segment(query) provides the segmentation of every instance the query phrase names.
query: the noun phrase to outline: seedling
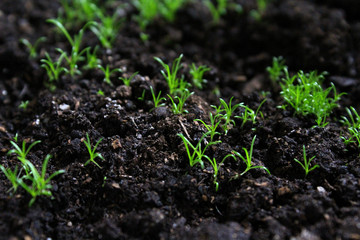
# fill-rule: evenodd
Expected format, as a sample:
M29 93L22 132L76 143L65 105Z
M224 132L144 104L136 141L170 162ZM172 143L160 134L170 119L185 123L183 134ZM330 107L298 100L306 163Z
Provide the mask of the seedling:
M24 101L21 101L20 105L17 107L24 110L26 110L27 106L28 106L29 102L28 100Z
M229 154L225 156L220 163L217 163L216 159L214 158L212 159L205 155L204 157L208 160L213 168L213 178L214 178L213 182L215 186L215 190L218 191L219 187L219 184L217 180L218 172L220 168L223 164L224 161L229 157L231 157L235 159L236 161L236 159L233 154Z
M170 100L172 104L172 110L174 114L180 114L187 113L187 110L184 110L184 106L185 102L194 92L189 92L188 88L187 90L186 88L183 92L182 90L180 97L179 96L175 96L173 99L169 94L167 95ZM175 102L176 98L178 103Z
M130 86L131 80L139 73L137 72L133 73L130 77L119 77L119 80L123 81L124 85L129 86Z
M0 165L0 168L5 175L8 179L11 182L12 186L9 190L9 192L12 188L13 192L16 192L19 185L18 167L16 166L13 172L10 168L6 169L3 165Z
M97 46L96 45L92 52L91 53L91 48L86 48L86 61L87 63L85 67L83 68L88 69L94 69L99 65L101 64L101 60L97 58L97 52L99 47Z
M65 68L61 66L63 60L66 54L67 53L62 53L59 57L56 62L53 61L47 52L45 54L46 59L42 59L40 60L43 64L40 66L46 70L49 80L50 85L52 85L54 81L58 81L59 78L61 73L65 71Z
M310 162L316 157L314 156L312 157L308 160L307 161L306 150L305 145L303 145L303 163L298 160L295 158L294 160L301 165L302 169L303 168L305 172L305 177L307 176L310 171L314 170L314 169L319 167L319 165L315 165L309 169L310 165Z
M257 9L253 9L250 13L250 14L255 20L260 21L266 9L268 4L271 0L257 0Z
M349 107L351 108L346 108L346 112L348 113L349 119L347 117L343 116L340 118L342 118L341 122L347 127L350 134L350 138L341 137L344 141L345 144L354 143L356 139L357 144L358 143L359 148L360 146L360 117L355 108L353 107ZM354 113L354 117L353 115Z
M264 99L259 105L255 112L254 110L253 110L247 106L242 103L240 103L239 107L244 108L244 112L239 116L235 116L235 118L238 118L242 120L242 123L240 127L242 128L246 122L251 121L252 124L254 124L256 123L256 119L259 113L260 113L261 116L262 114L260 111L261 106L265 103L267 99Z
M167 21L172 22L175 20L176 12L188 1L186 0L161 0L163 1L159 1L159 11L160 13Z
M182 67L181 60L183 56L183 54L182 54L177 58L176 58L172 64L172 66L170 69L169 65L164 63L160 58L156 57L153 58L163 66L164 70L161 70L161 74L163 75L167 82L169 87L169 91L170 95L178 95L182 93L188 86L189 84L185 81L183 76L179 79L177 76L178 70Z
M93 163L100 168L101 168L99 164L95 161L95 158L101 158L99 159L104 160L103 156L100 153L96 152L95 152L99 144L102 140L102 138L96 142L96 143L93 149L91 146L91 144L88 133L86 133L86 140L84 140L84 144L85 144L87 149L89 153L90 158L85 162L84 166L88 165L91 161Z
M41 175L35 167L31 162L27 161L27 165L31 171L31 174L27 174L24 178L31 181L31 186L29 186L22 180L24 179L19 179L18 183L21 186L32 196L32 198L29 203L29 208L35 201L37 196L42 195L48 196L52 196L52 194L50 190L52 189L52 185L50 184L50 180L54 178L56 176L65 172L64 170L59 170L53 173L46 179L46 170L48 162L51 157L51 155L47 155L44 160L42 167Z
M225 120L225 123L221 125L226 135L229 129L230 129L230 124L235 125L235 121L232 119L232 115L235 110L242 105L238 104L234 104L236 105L232 106L232 101L233 97L231 97L228 105L222 98L219 99L220 103L221 104L217 107L213 105L210 107L213 107L216 111L217 114L220 115L223 120Z
M161 107L165 105L165 103L161 103L161 101L165 101L167 99L163 97L161 97L161 92L160 90L157 96L155 95L157 94L155 94L153 89L151 85L150 87L151 93L153 98L154 106L150 111L154 110L156 108Z
M21 40L20 38L20 42L25 45L28 49L29 50L29 54L30 58L36 58L38 54L37 53L37 49L38 45L42 42L44 42L46 41L46 37L41 37L37 39L33 45L26 39L22 38Z
M135 17L135 19L139 24L140 27L142 31L144 31L148 25L150 23L155 19L158 14L158 1L140 0L134 0L132 1L134 5L139 11L139 15Z
M253 138L252 143L251 141L250 151L249 151L244 147L242 148L245 153L245 157L238 152L233 150L232 153L240 158L246 164L246 168L241 174L237 174L232 178L235 179L236 179L243 175L247 172L252 169L256 169L258 168L263 169L270 175L271 175L269 170L265 167L263 166L259 166L253 165L252 160L253 150L254 142L255 144L256 134Z
M64 23L67 27L71 27L75 29L77 29L82 25L87 22L95 20L97 15L98 15L98 12L101 12L101 9L97 7L93 0L71 0L73 1L65 0L61 0L62 9L60 9L59 18L58 20Z
M214 116L210 111L209 116L210 120L210 124L206 124L203 120L199 119L195 119L194 121L196 121L200 122L204 125L208 132L206 133L210 135L210 141L212 142L214 138L215 135L220 135L220 133L216 131L221 122L222 118L222 116L218 114Z
M97 91L97 94L101 96L105 96L104 92L100 89Z
M214 23L219 23L221 16L226 14L227 10L228 0L216 0L216 4L215 4L210 0L205 0L204 3L208 8L212 16Z
M139 98L138 96L138 100L143 101L145 100L145 92L146 94L145 88L142 92L142 94Z
M112 70L111 71L109 65L108 65L104 68L103 66L99 65L98 64L98 68L101 69L104 74L104 77L103 81L112 86L113 85L110 79L111 75L116 72L122 72L121 69L117 68L116 68Z
M199 89L203 89L203 84L207 83L207 80L203 79L203 74L211 69L204 65L202 65L198 67L193 63L192 64L190 67L190 74L192 75L192 79L193 85Z
M286 67L285 63L285 59L281 56L277 57L273 57L272 66L267 67L266 70L269 74L269 76L274 87L277 83L284 75L284 71Z

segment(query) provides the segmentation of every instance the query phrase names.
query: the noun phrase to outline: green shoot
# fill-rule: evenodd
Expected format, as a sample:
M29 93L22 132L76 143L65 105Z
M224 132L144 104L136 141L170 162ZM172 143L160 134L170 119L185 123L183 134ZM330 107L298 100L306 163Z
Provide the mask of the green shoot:
M101 64L101 60L97 58L97 52L99 47L97 45L93 50L91 53L91 48L86 48L86 63L87 63L85 67L83 68L88 69L94 69L99 65Z
M185 81L183 75L181 79L177 78L177 74L180 68L182 68L181 60L183 56L183 54L182 54L177 58L175 59L170 69L169 65L164 63L160 58L156 57L153 58L163 66L164 70L161 70L161 74L163 75L167 82L169 87L169 91L170 95L176 95L180 94L188 87L188 83Z
M190 67L190 73L192 76L192 81L194 86L201 90L202 88L203 90L203 84L204 84L208 81L204 79L203 78L203 74L211 69L204 65L202 65L198 67L193 63L192 64Z
M29 102L28 100L24 101L21 101L20 105L17 107L24 110L26 110L27 106L28 106Z
M139 98L138 96L138 100L143 101L145 100L145 92L146 94L145 88L142 92L142 94Z
M205 0L204 4L206 5L210 12L212 16L213 20L214 23L218 24L222 15L225 15L227 11L228 0L216 0L216 4L215 4L210 0Z
M160 90L157 96L155 95L157 94L155 94L153 89L151 85L150 87L151 93L153 98L154 106L150 111L154 110L156 108L161 107L165 105L165 103L161 103L161 101L165 101L167 99L163 97L161 97L161 92Z
M159 11L160 13L167 21L172 22L175 20L176 12L188 1L186 0L161 0L163 1L159 1Z
M20 42L25 45L28 49L29 50L29 54L30 58L36 58L38 54L37 53L37 49L38 45L42 42L44 42L46 41L46 37L41 37L37 39L33 45L26 39L22 38L21 40L20 38Z
M226 135L231 126L231 123L234 127L235 126L235 122L232 118L232 115L235 110L239 107L241 106L241 104L237 104L233 106L232 105L232 101L233 97L231 97L231 98L228 105L222 98L219 99L220 103L221 104L217 107L212 105L211 107L213 107L216 111L216 113L220 115L223 120L224 118L225 122L226 123L222 124L222 127Z
M104 77L103 81L112 86L113 85L110 79L111 75L116 72L121 72L119 73L123 72L120 70L122 69L116 68L112 70L111 71L109 65L108 65L104 68L103 66L99 65L98 64L98 68L104 73Z
M345 144L354 143L356 139L357 144L358 143L359 148L360 146L360 117L355 108L353 107L349 107L351 108L346 108L346 112L348 113L349 119L347 117L343 116L341 122L347 127L350 134L350 138L341 137L344 141ZM354 117L353 115L354 113Z
M139 15L135 17L135 19L138 23L140 27L140 28L143 32L149 24L157 17L158 13L158 1L140 0L134 0L132 1L134 5L138 10L139 11Z
M91 146L91 144L88 133L86 133L86 140L84 140L84 144L85 144L87 149L89 153L90 158L85 162L84 166L88 165L91 161L93 163L100 168L101 168L99 164L95 161L95 158L101 158L99 159L104 160L103 156L100 153L96 152L95 152L99 144L102 140L102 138L96 142L96 143L93 149Z
M278 56L280 57L273 57L272 66L267 67L266 70L269 74L270 79L274 87L276 84L284 75L284 69L286 68L285 61L282 56Z
M233 179L237 179L238 177L243 175L247 172L252 169L260 168L265 170L267 173L271 175L269 170L266 167L262 166L257 166L253 165L252 160L253 150L254 142L255 144L256 134L253 138L252 143L251 141L250 151L249 151L245 148L244 147L242 148L245 153L245 157L238 152L233 150L232 152L242 160L246 165L246 169L240 174L236 174L233 178Z
M9 168L10 169L6 169L3 165L0 165L0 168L5 175L8 179L11 182L12 186L9 190L9 192L12 188L13 192L16 192L19 185L18 171L18 167L15 167L14 171L13 171Z
M181 94L180 96L175 96L174 99L168 94L167 96L168 96L172 104L172 110L174 114L180 114L187 113L187 110L182 109L184 108L185 101L195 92L191 92L191 94L188 89L185 89ZM175 103L175 99L179 100L177 102L179 103Z
M29 203L29 208L35 201L37 196L42 195L48 196L52 196L51 190L53 186L49 183L51 179L60 174L64 173L65 171L63 170L59 170L50 175L46 180L45 176L46 178L46 170L48 162L51 157L51 155L47 155L43 163L42 168L41 174L39 173L35 167L31 162L27 161L27 165L30 169L31 170L31 174L27 174L24 178L31 181L31 186L29 186L21 179L19 179L19 185L23 187L32 197L32 198Z
M40 60L43 64L40 66L46 70L49 79L49 83L52 84L53 84L54 81L58 81L59 78L61 73L65 71L65 68L61 66L61 65L66 53L62 53L59 57L56 62L53 61L47 52L45 54L46 59L42 59Z
M295 158L294 160L301 165L302 169L303 168L305 172L305 177L307 176L310 171L314 170L314 169L319 167L319 165L317 165L317 164L313 166L313 167L309 169L310 163L315 157L315 156L312 157L308 160L307 161L306 150L305 145L303 145L303 157L304 161L303 162L305 163L302 163L298 160Z
M100 89L97 91L97 94L101 96L105 96L104 92Z
M233 154L229 154L225 156L220 163L217 163L216 159L215 158L211 159L208 156L204 155L204 156L209 162L213 168L213 178L214 178L213 182L215 186L215 190L218 191L219 187L219 184L217 180L218 172L220 168L223 164L223 162L229 157L233 157L236 161L236 159Z
M255 112L254 110L253 110L247 106L242 103L240 103L240 107L243 108L244 108L244 112L239 116L235 116L235 118L238 118L242 120L242 123L240 127L242 128L246 122L251 121L252 124L254 124L256 123L256 119L259 113L260 113L261 116L262 114L260 111L261 106L265 103L267 99L264 99L259 105Z
M139 73L137 72L133 73L130 77L119 77L119 80L123 81L124 85L129 86L130 86L131 80Z
M220 135L220 133L216 131L221 122L222 118L222 116L218 114L214 116L210 111L209 115L210 119L210 124L206 124L203 120L199 119L195 119L194 121L196 121L200 122L204 125L208 132L206 133L210 134L210 141L212 142L214 138L215 135Z
M97 15L98 15L98 12L101 12L101 9L97 7L93 0L61 0L62 9L60 9L59 14L59 21L65 23L63 24L67 27L71 27L74 29L78 29L82 25L87 22L95 20Z
M255 20L260 21L267 7L267 4L272 0L258 0L256 1L257 3L257 9L253 9L250 13L250 14Z

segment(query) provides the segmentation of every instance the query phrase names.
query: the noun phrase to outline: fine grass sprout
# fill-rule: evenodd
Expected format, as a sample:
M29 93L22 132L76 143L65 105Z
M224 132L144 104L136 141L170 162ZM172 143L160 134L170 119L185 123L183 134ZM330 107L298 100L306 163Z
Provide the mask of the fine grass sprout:
M14 194L16 192L19 185L19 180L18 167L16 166L13 172L10 168L6 169L3 165L0 164L0 168L10 182L11 182L12 186L9 190L10 192L12 189Z
M82 25L90 21L94 21L97 17L98 13L103 10L96 5L96 1L92 0L62 0L60 1L62 8L59 9L58 20L63 23L66 27L74 29L78 29Z
M51 85L53 85L53 82L58 80L62 72L65 72L65 68L62 66L62 62L66 54L67 53L61 53L57 60L55 61L54 62L46 51L45 54L46 59L41 59L40 62L42 63L41 67L45 69L48 76L50 86Z
M180 96L175 96L174 98L170 95L169 94L167 95L171 102L172 106L172 110L174 114L180 114L187 113L188 111L184 109L184 107L186 100L195 92L191 92L187 89L185 89L185 90L181 92ZM176 102L177 99L177 104Z
M164 17L167 21L172 22L175 20L176 12L189 0L163 0L158 2L160 3L158 4L159 8L159 13L160 13L162 17Z
M299 161L299 160L295 158L294 161L295 161L299 164L300 164L303 169L304 169L305 173L305 177L307 176L309 172L310 172L316 168L320 167L317 164L310 168L310 163L316 156L311 157L308 161L306 154L306 149L304 144L303 146L303 163Z
M108 65L105 67L104 67L100 65L98 65L98 68L104 73L104 77L103 81L108 84L112 86L113 85L110 79L111 75L112 75L116 72L120 72L120 73L122 72L121 69L117 68L110 70L110 66Z
M217 163L216 159L214 158L211 159L211 158L205 155L204 157L208 160L211 165L213 169L213 182L215 186L215 190L218 191L219 187L219 182L217 181L218 175L219 170L221 166L222 166L224 162L227 158L231 157L235 159L236 159L233 154L228 154L222 159L220 163Z
M94 69L98 67L97 66L101 64L101 60L97 57L97 52L99 47L97 46L96 45L92 52L91 49L92 48L86 48L86 65L83 67L88 70L90 69Z
M28 48L29 52L30 59L31 58L36 58L38 56L37 51L38 45L41 43L46 41L46 37L41 37L37 39L34 44L31 44L27 39L23 38L20 39L20 42Z
M119 81L120 80L125 84L123 85L130 86L130 84L132 80L138 73L139 72L137 72L133 73L130 77L119 77Z
M242 123L240 127L241 129L245 124L245 123L249 121L253 124L255 124L258 115L259 113L262 117L262 113L260 110L261 106L265 103L267 99L264 99L259 105L257 109L255 111L246 105L242 103L240 103L239 107L243 108L244 110L241 115L237 116L234 117L242 120Z
M150 88L153 100L154 106L150 111L154 110L156 108L161 107L165 105L165 103L161 103L161 101L165 101L167 99L163 97L161 97L161 91L159 91L158 95L156 95L151 85Z
M340 118L342 118L341 122L347 127L350 134L350 136L349 138L341 137L343 140L345 144L347 144L357 142L357 143L360 148L360 117L355 108L353 107L349 107L351 108L346 108L346 112L348 113L348 117L343 116Z
M132 2L137 9L138 9L139 13L135 18L139 25L141 30L144 31L149 24L158 16L158 1L152 0L154 1L144 0L133 0Z
M264 170L270 175L271 175L269 170L265 167L263 166L259 166L253 165L252 161L254 142L255 144L256 135L255 135L252 140L250 148L250 150L248 150L244 147L242 148L245 153L245 156L234 150L232 152L234 155L235 156L239 157L246 165L246 169L240 174L236 174L233 178L233 179L237 179L238 177L243 175L250 170L259 168Z
M233 97L231 97L228 104L221 98L219 99L220 103L221 104L217 107L213 105L210 107L212 107L216 110L216 114L220 116L225 121L222 125L222 127L226 135L231 127L231 125L235 126L235 122L232 118L232 116L234 112L237 108L241 106L241 104L235 104L233 107L232 104Z
M205 5L209 10L212 16L214 23L219 23L221 16L226 14L228 5L228 0L218 0L214 1L216 2L214 5L213 1L209 0L205 0L204 3Z
M277 57L273 57L272 64L272 66L268 66L266 69L266 70L269 74L270 79L274 87L275 86L276 86L278 81L284 76L284 71L286 67L285 63L285 59L281 56Z
M190 73L192 77L192 82L194 86L201 90L202 88L203 90L203 84L207 83L207 80L203 78L204 73L210 70L211 69L204 65L197 67L196 67L195 63L192 63L191 67L190 65Z
M219 134L221 133L217 132L217 128L218 128L221 122L222 118L221 118L222 116L218 114L217 115L213 115L210 111L209 116L210 120L210 124L206 124L203 120L199 119L195 119L194 121L197 121L202 123L207 130L207 134L210 135L210 141L212 142L214 139L215 135L221 135Z
M90 158L85 162L84 166L88 165L91 161L93 163L100 168L102 167L94 160L97 158L101 158L99 159L104 160L103 155L102 157L101 153L96 152L96 150L99 144L102 140L102 138L98 140L93 148L92 148L88 133L86 133L86 140L84 140L84 144L85 144L87 149L89 153Z
M27 101L21 101L20 105L17 107L24 110L26 110L29 103L29 100L25 100Z
M268 4L271 0L256 0L257 4L257 9L254 9L250 11L250 14L255 20L260 21L266 9Z

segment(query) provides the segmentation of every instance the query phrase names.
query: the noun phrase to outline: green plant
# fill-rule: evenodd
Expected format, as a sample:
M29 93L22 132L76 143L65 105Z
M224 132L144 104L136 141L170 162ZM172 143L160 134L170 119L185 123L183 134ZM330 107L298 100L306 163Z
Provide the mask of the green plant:
M84 166L88 165L91 161L93 163L100 168L101 168L99 164L95 161L95 158L101 158L99 159L104 160L103 156L100 153L96 152L95 152L99 144L102 140L102 138L96 142L96 143L93 149L91 146L91 144L88 133L86 133L86 140L84 140L84 144L85 144L87 149L89 153L90 158L85 162Z
M253 9L250 13L250 14L255 20L260 21L266 9L268 4L271 0L257 0L257 9Z
M175 20L175 16L177 11L188 1L186 0L161 0L163 1L159 1L158 5L159 9L159 12L167 21L172 22Z
M205 155L204 157L207 159L213 168L213 182L215 186L215 190L218 191L219 187L219 184L217 180L218 173L220 168L223 164L224 161L229 157L234 157L232 158L236 159L233 154L229 154L225 156L220 163L217 163L216 159L214 158L212 159Z
M202 65L198 67L193 63L192 64L190 67L190 74L192 75L192 79L193 85L199 89L203 89L203 84L204 84L208 81L204 79L203 78L203 74L211 69L204 65Z
M256 137L256 135L255 135L252 140L249 152L245 147L242 148L245 153L245 157L238 152L234 150L231 152L234 154L244 161L243 162L246 164L246 169L240 174L236 174L233 178L233 179L237 179L238 177L243 175L247 172L252 169L260 168L265 170L269 175L270 173L270 172L267 168L263 166L259 166L253 165L252 161L253 149Z
M222 118L222 116L218 114L214 116L210 111L209 116L210 120L210 124L206 124L203 120L199 119L195 119L194 121L196 121L200 122L204 125L208 132L206 133L210 135L210 141L212 142L214 138L215 135L220 135L220 133L216 131L221 122Z
M131 80L139 73L137 72L133 73L130 77L119 77L119 80L123 81L124 85L129 86L130 86Z
M66 54L67 53L61 53L61 54L58 59L54 62L51 58L47 52L45 52L45 55L46 59L41 59L40 62L44 63L40 66L46 70L49 80L49 84L52 85L54 81L58 81L59 78L61 73L65 71L65 68L61 66L63 60Z
M264 99L259 105L255 112L254 110L253 110L247 106L242 103L240 103L239 107L244 108L244 112L239 116L235 116L235 118L238 118L242 120L242 123L240 127L242 128L246 122L251 121L253 125L254 124L256 123L256 119L259 113L260 113L261 116L262 114L260 111L261 106L265 103L267 99Z
M46 41L46 37L41 37L37 39L33 45L26 39L22 38L20 40L21 43L25 45L28 49L29 50L29 54L30 58L36 58L38 54L37 53L37 48L40 43Z
M309 73L304 73L303 71L299 71L297 75L290 77L286 67L284 70L285 74L285 78L279 83L282 89L281 94L286 102L295 110L295 114L299 114L304 116L309 115L315 115L316 117L315 123L316 121L317 126L324 127L328 124L327 119L333 109L338 106L337 102L341 99L339 98L345 93L337 94L335 86L331 83L331 87L330 87L325 90L322 89L321 84L324 77L324 73L318 75L316 71L313 71ZM332 92L333 97L329 97L329 94ZM295 79L298 82L295 85Z
M135 19L139 24L141 30L144 31L148 25L150 23L157 17L158 13L158 0L154 1L144 0L134 0L132 1L134 5L138 10L140 14L135 17Z
M112 70L111 71L109 65L108 65L104 68L103 66L99 65L98 64L98 68L104 73L104 80L103 78L104 82L105 82L110 85L113 85L110 79L111 75L116 72L122 72L121 69L117 68L116 68Z
M155 94L153 89L151 85L150 87L151 93L153 98L154 106L150 111L154 110L154 109L165 105L165 103L161 103L161 101L167 100L165 99L167 98L161 97L161 92L160 90L157 96L155 95L157 94Z
M95 20L99 12L103 11L96 6L96 1L90 0L61 0L62 9L60 7L58 21L62 22L66 27L76 29L80 28L80 26L87 22Z
M226 135L229 129L230 129L230 124L235 125L235 121L232 119L232 115L235 110L242 105L240 104L234 104L236 105L232 106L232 101L233 97L231 97L228 105L222 98L219 99L220 103L221 104L217 107L213 105L210 107L213 107L216 111L216 113L226 122L222 124L222 127Z
M277 83L280 79L280 78L284 76L284 69L286 68L285 61L282 56L278 56L280 57L273 57L272 64L271 68L269 65L266 69L266 70L269 74L270 79L274 87Z
M307 176L310 171L314 170L314 169L319 167L319 165L317 165L317 164L313 166L313 167L309 169L310 163L315 157L315 156L312 157L308 160L307 161L306 150L305 145L303 145L303 162L305 163L302 163L298 160L296 158L293 160L300 164L303 169L304 169L305 173L305 177Z
M146 94L145 88L142 92L142 93L141 97L138 97L138 100L143 101L145 100L145 92Z
M183 54L180 55L180 56L173 61L171 69L169 65L164 63L160 58L156 57L153 58L163 66L164 70L161 70L161 74L163 75L166 80L169 87L169 91L170 95L176 95L180 94L188 87L188 83L185 81L183 76L179 79L177 76L178 70L182 67L181 60L183 56Z
M97 94L101 96L105 96L104 92L100 89L97 91Z
M84 68L87 69L94 69L99 65L101 64L101 60L97 58L97 52L99 47L97 46L96 45L92 52L91 53L91 48L86 48L86 64Z
M184 89L186 90L182 91L180 96L175 96L173 99L169 94L167 95L169 98L172 104L172 110L174 114L179 114L188 113L186 112L188 111L183 109L185 102L194 92L189 92L189 90L188 89ZM177 99L178 103L175 102L175 99Z
M354 143L356 139L357 144L358 143L359 148L360 146L360 117L355 108L353 107L349 107L351 108L346 108L346 112L347 112L350 119L350 121L347 117L343 116L340 118L342 118L341 122L347 127L350 134L350 138L341 137L344 141L345 144ZM353 115L354 113L354 117Z
M14 193L15 192L16 192L19 185L18 167L16 166L13 172L10 168L6 169L3 165L0 164L0 168L5 175L8 179L11 182L12 186L9 190L9 192L12 188Z
M228 5L228 0L216 0L216 4L215 4L210 0L204 0L204 4L206 5L209 10L212 16L214 23L219 23L220 19L221 16L226 14Z
M27 106L28 106L29 102L28 100L24 101L21 101L20 105L17 107L25 110L26 110Z
M52 196L52 194L50 190L52 189L52 185L48 182L56 176L65 172L64 170L59 170L53 173L46 179L46 170L48 162L51 157L51 155L47 155L44 160L42 167L41 174L39 173L35 167L31 162L27 161L27 166L31 169L31 173L23 177L31 182L31 186L27 185L22 178L18 180L18 184L24 188L32 197L32 198L29 203L29 207L30 206L35 202L37 196L42 195L48 196Z

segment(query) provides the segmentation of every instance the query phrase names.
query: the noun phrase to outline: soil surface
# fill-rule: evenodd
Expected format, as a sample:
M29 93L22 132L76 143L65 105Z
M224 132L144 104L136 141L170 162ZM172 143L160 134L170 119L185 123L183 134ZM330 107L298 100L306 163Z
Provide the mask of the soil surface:
M33 0L0 0L0 163L5 167L13 168L19 164L16 156L6 154L12 147L10 141L18 132L19 142L25 141L29 144L37 140L42 140L29 153L28 158L39 170L46 155L52 155L46 172L51 173L61 169L67 171L51 180L53 197L39 196L32 206L27 207L31 197L23 188L11 195L11 184L1 171L0 178L0 239L279 239L317 240L322 239L360 239L360 151L356 144L345 145L340 137L346 135L346 129L339 121L348 106L360 107L360 1L354 0L275 0L269 3L260 20L255 20L250 13L256 6L256 2L251 0L236 1L243 6L242 14L230 9L218 24L212 24L210 12L198 3L189 3L177 13L176 19L172 24L159 18L145 29L150 38L145 42L140 39L140 29L133 17L138 11L125 1L114 1L105 7L110 14L121 5L124 23L110 51L100 47L98 55L103 64L123 69L112 77L113 86L105 84L101 70L84 70L80 76L62 75L54 91L45 86L47 75L40 62L47 52L56 57L55 47L71 50L67 40L56 32L46 19L58 17L59 1ZM208 122L212 104L219 105L219 96L227 101L233 96L236 103L242 102L255 110L266 96L257 124L247 124L241 128L239 118L227 134L216 136L223 142L208 149L208 156L219 160L234 150L243 153L242 148L250 148L251 141L256 134L253 156L254 164L268 167L271 176L261 169L252 170L236 179L232 178L245 170L245 162L227 159L219 171L219 190L215 191L212 168L206 161L204 170L198 166L190 167L184 144L177 134L182 133L194 142L207 130L198 122L193 121L198 118ZM335 84L339 92L347 92L329 118L329 124L324 128L314 127L314 118L294 116L292 109L283 110L277 107L284 103L277 87L273 87L265 68L271 64L272 56L284 56L291 72L315 70L329 72L323 85ZM167 84L160 72L161 66L152 57L157 56L169 63L183 53L183 67L180 72L190 82L189 68L192 62L206 65L212 69L204 75L208 82L202 90L196 89L185 105L188 114L178 115L172 113L169 100L164 107L153 109L150 86L165 97L168 92ZM101 168L91 163L83 166L90 156L84 144L87 132L93 144L102 138L97 150L106 160L96 159ZM304 171L293 158L302 159L304 144L309 158L316 155L312 163L320 165L304 179ZM46 36L48 40L39 45L37 58L30 59L28 50L18 41L21 37L33 42L41 36ZM86 31L82 47L99 45L99 41L91 31ZM127 87L117 77L129 76L137 70L138 74ZM30 102L26 109L17 108L26 99ZM145 100L139 99L145 89ZM99 95L97 90L102 90L105 95ZM240 108L234 113L240 115Z

